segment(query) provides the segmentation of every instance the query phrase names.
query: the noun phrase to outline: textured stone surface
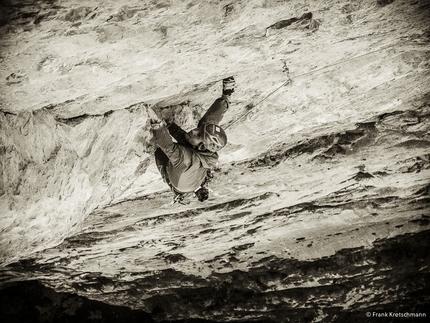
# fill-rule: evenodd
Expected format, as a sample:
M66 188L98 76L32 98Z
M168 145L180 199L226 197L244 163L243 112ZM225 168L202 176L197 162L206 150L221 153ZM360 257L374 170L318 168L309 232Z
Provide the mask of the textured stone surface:
M150 312L155 320L199 318L220 321L266 319L281 322L364 320L365 311L420 311L429 300L428 258L430 206L430 141L429 2L425 1L379 3L375 1L286 1L252 1L243 2L209 1L96 2L68 1L4 3L1 17L0 118L0 208L1 282L36 279L60 292L73 292L88 298ZM146 107L151 106L165 118L173 119L187 130L192 129L203 112L221 92L221 78L234 74L238 86L224 121L230 143L222 150L209 201L203 204L192 198L188 206L171 205L171 198L153 163L154 146L148 126ZM299 20L279 29L267 27L307 13L312 11L312 19Z

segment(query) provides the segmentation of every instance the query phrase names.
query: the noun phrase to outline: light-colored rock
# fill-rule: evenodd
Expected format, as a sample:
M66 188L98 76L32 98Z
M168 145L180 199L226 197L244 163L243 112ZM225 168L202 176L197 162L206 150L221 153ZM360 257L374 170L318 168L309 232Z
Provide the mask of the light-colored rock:
M404 296L426 287L418 273L429 274L428 258L422 252L429 245L430 88L428 19L430 6L426 0L412 2L395 1L383 7L372 1L117 1L89 2L66 0L51 6L43 2L29 3L17 10L12 1L0 20L8 22L0 27L2 42L0 71L0 257L2 282L39 279L56 290L72 292L112 304L124 305L154 313L154 319L202 318L220 321L269 318L284 323L283 312L291 317L310 316L315 322L333 319L333 308L340 315L381 304L394 304ZM230 142L221 152L219 168L215 170L214 191L206 204L191 198L190 206L171 205L171 195L155 168L152 154L155 148L148 125L147 107L150 105L160 116L173 119L187 130L192 129L211 102L221 94L221 79L234 74L237 86L223 124ZM305 24L298 23L266 33L266 28L281 20L312 12L313 18ZM402 266L410 270L411 284L403 287L401 277ZM385 254L401 252L395 245L413 249L410 253L401 253L401 261ZM405 304L413 304L417 299L406 297ZM428 294L418 300L428 301Z

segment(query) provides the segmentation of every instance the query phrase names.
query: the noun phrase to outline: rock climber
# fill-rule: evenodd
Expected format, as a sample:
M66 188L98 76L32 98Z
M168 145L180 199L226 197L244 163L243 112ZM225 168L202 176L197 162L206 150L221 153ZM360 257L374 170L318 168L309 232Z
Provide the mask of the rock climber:
M156 113L149 107L148 110L153 136L158 147L155 152L155 159L157 167L161 174L164 181L168 184L175 196L173 202L178 202L182 204L187 204L183 197L193 192L197 196L198 200L202 202L208 199L209 195L208 183L213 177L211 170L218 162L218 151L226 145L227 141L227 137L225 132L219 125L225 113L228 109L230 103L229 99L234 90L235 82L234 77L229 77L223 80L223 87L222 96L214 102L203 116L199 122L197 128L187 132L173 122L166 122L158 117ZM172 141L172 136L176 141Z

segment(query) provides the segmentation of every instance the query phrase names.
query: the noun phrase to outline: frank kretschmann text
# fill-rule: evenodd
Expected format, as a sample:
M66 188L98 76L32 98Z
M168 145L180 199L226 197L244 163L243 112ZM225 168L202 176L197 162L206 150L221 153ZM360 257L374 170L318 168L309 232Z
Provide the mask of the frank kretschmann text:
M426 313L420 313L400 312L367 312L366 315L367 317L384 318L427 318Z

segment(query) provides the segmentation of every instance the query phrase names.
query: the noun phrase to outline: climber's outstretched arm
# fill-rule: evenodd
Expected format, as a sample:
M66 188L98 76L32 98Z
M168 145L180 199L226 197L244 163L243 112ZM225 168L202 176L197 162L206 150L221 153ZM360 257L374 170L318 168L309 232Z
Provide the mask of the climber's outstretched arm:
M204 115L199 122L198 126L199 128L206 123L219 125L226 111L228 110L230 102L230 97L235 90L235 80L233 75L222 80L222 85L223 87L222 92L222 96L216 100L210 107Z
M204 115L201 119L198 124L198 128L199 127L206 123L215 124L219 125L225 113L228 109L230 104L228 96L223 96L219 98L212 104Z
M190 165L192 156L190 151L185 148L185 147L173 142L171 137L165 125L161 124L159 127L153 128L153 132L154 138L157 144L166 155L175 168L177 168L183 165L188 166Z
M148 116L150 120L151 126L155 141L160 148L167 156L174 167L178 167L182 165L188 166L191 162L191 152L184 147L176 143L174 143L167 129L165 122L159 118L155 112L150 108L148 108Z

